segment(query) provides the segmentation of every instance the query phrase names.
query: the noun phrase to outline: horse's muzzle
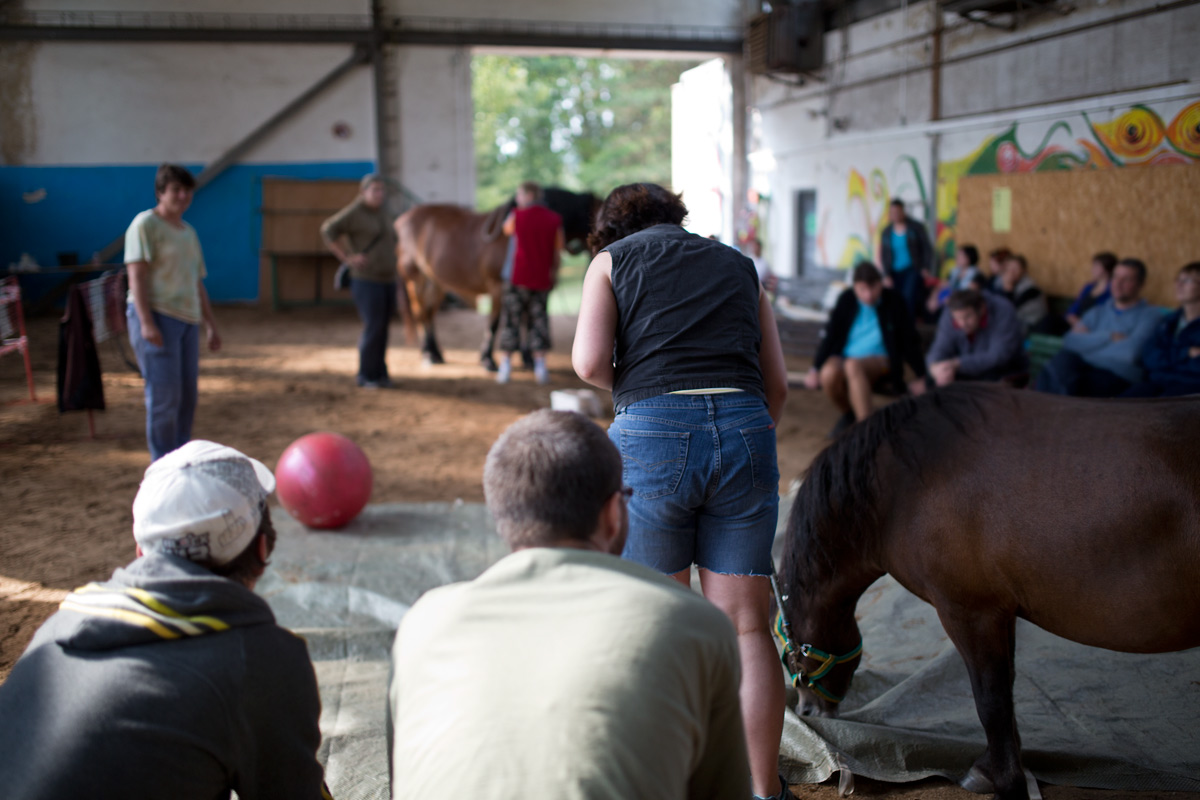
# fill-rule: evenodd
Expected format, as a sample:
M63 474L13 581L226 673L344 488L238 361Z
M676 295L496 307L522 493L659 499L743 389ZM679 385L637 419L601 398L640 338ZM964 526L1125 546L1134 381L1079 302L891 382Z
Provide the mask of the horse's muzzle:
M806 716L828 718L836 718L838 715L838 706L835 704L826 703L808 692L801 692L800 702L798 706L798 713L802 716Z

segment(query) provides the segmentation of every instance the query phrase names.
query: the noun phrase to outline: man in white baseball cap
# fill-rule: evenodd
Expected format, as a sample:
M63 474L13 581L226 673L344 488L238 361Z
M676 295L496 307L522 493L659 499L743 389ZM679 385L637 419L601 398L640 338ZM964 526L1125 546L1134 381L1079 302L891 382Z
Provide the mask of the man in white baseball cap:
M138 558L105 581L73 591L37 633L0 690L0 782L6 798L90 797L94 798L206 800L236 791L241 798L328 798L318 760L320 703L315 676L304 641L277 625L268 604L252 591L274 547L275 535L266 501L276 484L269 468L229 447L197 439L154 462L146 472L132 509Z

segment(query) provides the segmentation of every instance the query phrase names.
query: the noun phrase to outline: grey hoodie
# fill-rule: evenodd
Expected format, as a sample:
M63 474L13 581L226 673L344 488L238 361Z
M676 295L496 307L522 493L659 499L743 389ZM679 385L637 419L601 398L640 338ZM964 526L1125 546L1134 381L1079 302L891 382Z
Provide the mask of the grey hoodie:
M91 584L71 594L39 630L0 690L0 781L6 800L87 798L201 800L228 797L232 788L242 800L327 797L318 760L320 703L314 671L304 641L278 626L267 603L248 589L181 558L150 554L115 572L106 584Z

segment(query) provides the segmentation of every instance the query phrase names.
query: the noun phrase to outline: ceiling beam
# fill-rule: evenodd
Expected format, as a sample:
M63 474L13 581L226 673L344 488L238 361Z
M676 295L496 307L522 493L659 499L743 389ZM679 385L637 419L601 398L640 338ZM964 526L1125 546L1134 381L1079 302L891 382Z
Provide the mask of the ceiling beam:
M404 45L571 48L716 53L741 53L742 30L728 27L614 24L419 17L391 17L376 28L369 17L316 15L206 14L99 12L0 12L0 41L89 41L323 44L341 43L369 45L382 39L383 44Z

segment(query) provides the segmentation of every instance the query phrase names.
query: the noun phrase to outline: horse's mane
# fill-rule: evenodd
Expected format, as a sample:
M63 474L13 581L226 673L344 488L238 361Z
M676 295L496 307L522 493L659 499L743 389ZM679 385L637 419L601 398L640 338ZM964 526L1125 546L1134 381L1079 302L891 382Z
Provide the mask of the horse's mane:
M503 224L509 214L516 205L515 200L511 199L503 204L494 208L486 213L484 224L484 237L486 241L494 241L502 232Z
M880 450L886 447L894 459L920 478L925 464L934 463L956 438L972 435L972 431L988 424L987 407L1012 395L1012 391L990 386L956 384L915 398L907 396L876 411L864 421L855 424L817 456L804 474L787 523L787 556L781 574L805 587L834 571L842 553L869 553L873 548L873 537L883 522L880 515Z

